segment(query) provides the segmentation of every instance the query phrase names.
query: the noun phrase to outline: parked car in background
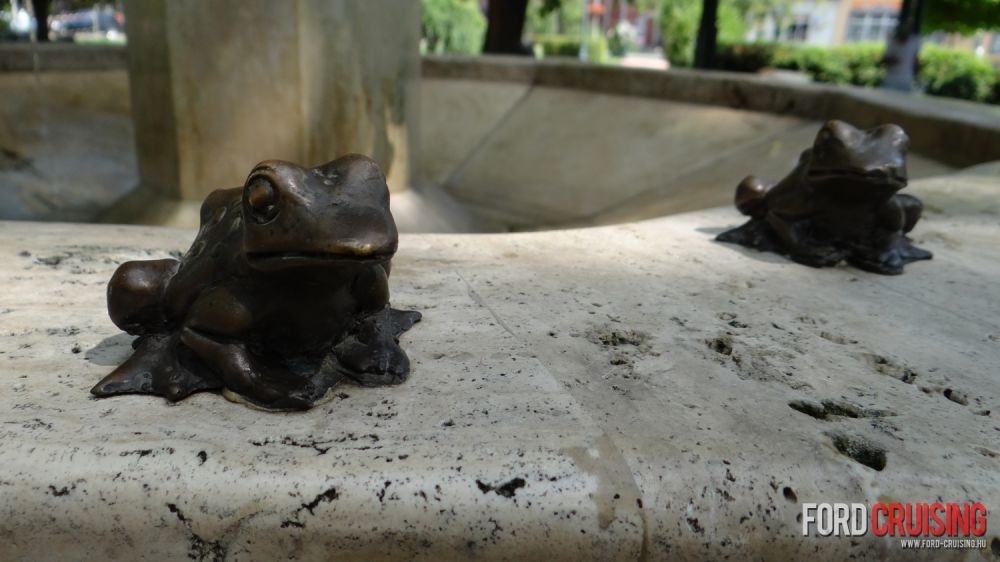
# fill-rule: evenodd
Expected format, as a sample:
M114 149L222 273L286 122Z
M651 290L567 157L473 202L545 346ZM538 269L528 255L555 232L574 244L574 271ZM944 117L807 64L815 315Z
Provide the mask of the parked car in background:
M117 11L108 6L101 8L94 8L53 15L49 18L50 36L52 40L87 42L98 40L118 41L124 39L124 16L121 11Z

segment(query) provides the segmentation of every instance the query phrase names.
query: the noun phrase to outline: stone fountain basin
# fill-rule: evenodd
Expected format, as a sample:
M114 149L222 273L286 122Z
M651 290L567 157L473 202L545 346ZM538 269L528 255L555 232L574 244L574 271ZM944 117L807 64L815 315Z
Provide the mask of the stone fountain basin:
M728 207L622 225L518 234L403 234L392 277L393 303L424 312L424 321L401 338L413 362L411 379L399 387L345 387L333 401L306 413L265 414L205 393L174 405L149 395L93 400L88 389L129 354L130 338L114 328L105 313L104 286L118 262L167 256L191 243L192 229L1 222L0 309L7 335L0 342L4 392L0 393L0 559L161 559L272 560L281 557L375 559L739 559L989 559L989 551L902 551L896 539L801 537L800 502L982 501L992 513L1000 499L1000 378L1000 302L995 297L1000 268L998 174L995 166L915 182L911 191L925 200L928 213L915 232L916 242L936 253L933 261L911 264L901 277L883 277L848 268L810 269L773 256L711 241L714 234L742 220ZM986 542L1000 543L992 526Z
M148 395L92 400L88 389L128 355L130 340L107 319L103 288L118 263L184 251L193 240L197 202L166 205L139 219L189 228L2 222L0 311L8 334L0 342L0 444L0 559L213 559L272 560L278 557L384 559L799 559L985 559L1000 549L1000 536L991 528L986 551L903 551L895 539L802 537L801 502L973 501L995 511L1000 500L1000 378L1000 301L995 299L1000 260L998 166L955 169L998 157L997 117L967 105L733 76L594 69L576 65L427 59L421 91L421 168L412 190L392 196L403 232L392 278L393 303L424 312L424 321L401 338L413 364L411 380L392 389L345 386L335 400L304 414L263 414L206 393L174 405ZM926 214L914 233L917 244L936 253L933 261L911 264L901 277L883 277L844 267L817 270L711 239L743 219L730 205L733 187L746 174L781 177L825 118L844 117L863 127L891 120L906 125L914 141L909 192L925 199ZM46 104L31 106L15 74L0 75L3 92L23 92L19 107L46 110L36 121L0 120L1 139L28 139L17 152L42 170L43 202L6 198L3 208L25 210L18 218L88 218L135 185L128 108L105 88L128 88L123 71L94 74L52 73L39 77ZM43 126L62 122L70 143L53 145ZM6 187L33 172L23 166L0 173ZM564 229L474 236L455 231ZM80 182L107 190L81 198Z
M419 140L413 189L394 195L394 211L403 232L465 232L545 229L620 223L730 204L735 185L747 174L778 179L787 173L825 119L841 118L863 127L894 121L906 127L913 139L909 175L917 179L1000 158L1000 112L981 105L814 84L788 84L746 75L594 67L565 61L536 63L515 59L428 58L424 59L417 127ZM196 227L199 201L145 201L124 215L106 216L106 209L138 184L126 72L112 69L113 60L104 63L99 71L0 72L0 92L6 101L0 109L0 163L0 218L87 221L103 216L107 220ZM263 154L246 163L246 168L273 155ZM245 178L233 177L232 186Z

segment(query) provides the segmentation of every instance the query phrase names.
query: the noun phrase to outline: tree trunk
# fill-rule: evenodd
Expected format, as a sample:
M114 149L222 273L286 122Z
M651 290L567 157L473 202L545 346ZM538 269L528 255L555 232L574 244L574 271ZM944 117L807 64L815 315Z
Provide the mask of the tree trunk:
M49 33L48 22L49 4L48 0L32 0L32 9L36 22L36 40L39 42L47 42Z
M921 44L921 32L926 0L903 0L899 18L899 23L894 33L888 38L883 61L886 68L886 74L883 84L884 88L910 92L917 73L917 61Z
M717 39L717 20L718 4L719 0L703 0L703 4L694 58L694 67L702 69L709 69L714 68Z
M503 54L526 55L531 53L522 44L522 38L528 0L490 0L487 9L488 25L483 49L483 53L490 54Z

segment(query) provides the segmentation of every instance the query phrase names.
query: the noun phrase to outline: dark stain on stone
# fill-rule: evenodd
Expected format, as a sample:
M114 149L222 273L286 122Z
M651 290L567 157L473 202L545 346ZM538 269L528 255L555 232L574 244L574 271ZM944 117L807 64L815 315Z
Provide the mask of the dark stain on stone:
M854 437L843 434L832 434L830 436L837 451L854 460L877 471L881 471L887 466L887 459L886 452L882 448L867 440L859 437Z
M718 353L724 355L731 355L733 351L732 339L728 335L714 338L706 342L709 348Z
M968 405L968 400L964 393L954 390L950 388L946 388L943 392L943 395L949 400L956 403L964 406Z
M189 535L189 549L188 558L201 561L209 560L213 562L221 562L225 560L228 548L219 541L207 541L194 532L190 520L186 518L176 504L168 503L167 507L177 518L184 526Z
M61 263L65 256L58 256L42 257L36 258L35 261L37 264L49 266L53 267L57 266Z
M916 372L906 367L898 365L889 359L879 355L865 353L864 357L877 372L884 375L890 376L908 384L913 384L918 376Z
M515 496L517 489L525 487L526 482L523 478L517 477L505 483L498 485L493 485L477 480L476 481L477 486L481 492L485 494L492 491L501 496L509 498Z
M123 457L131 455L136 455L141 458L152 454L152 449L141 449L143 450L124 451L119 454Z
M832 416L837 416L855 418L863 417L863 414L860 409L853 405L846 402L830 400L823 400L822 403L827 415Z
M202 450L197 453L197 457L198 457L200 462L199 464L203 465L207 460L207 455L206 451Z
M139 449L119 452L119 456L123 457L132 456L138 456L140 459L148 456L155 456L160 453L166 453L170 455L175 454L175 449L172 447L163 447L158 449Z
M590 340L604 346L617 347L623 345L629 345L640 347L648 340L649 336L644 332L632 329L619 329L609 326L593 328L588 335Z
M25 156L14 150L7 147L0 147L0 170L21 171L26 171L37 174L38 173L33 163L33 159Z
M827 419L826 409L820 404L814 402L803 400L794 400L788 403L789 407L797 411L805 414L817 419Z
M52 425L39 418L34 418L21 423L21 427L32 430L39 429L52 430ZM19 423L17 422L6 422L9 423Z
M391 484L391 481L385 481L383 487L377 494L378 500L379 498L380 503L383 503L388 489Z
M332 487L317 495L312 501L302 505L302 509L308 510L310 514L314 514L314 509L322 503L327 503L339 498L339 493L335 487Z
M72 488L64 486L57 489L54 485L49 485L49 489L51 494L56 497L60 497L68 495L72 490Z

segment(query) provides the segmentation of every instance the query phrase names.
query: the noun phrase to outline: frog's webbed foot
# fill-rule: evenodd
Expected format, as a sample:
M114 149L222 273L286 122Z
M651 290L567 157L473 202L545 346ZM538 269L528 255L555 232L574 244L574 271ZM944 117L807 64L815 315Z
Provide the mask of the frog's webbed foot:
M923 208L922 202L917 198L908 194L895 194L892 199L902 211L903 215L903 222L902 229L903 233L907 233L911 231L922 216ZM916 258L919 259L929 259L927 258Z
M398 336L420 320L421 314L415 311L403 311L392 309L387 305L382 309L361 319L350 333L335 347L333 352L347 375L364 386L374 386L403 383L409 371L409 359L398 344Z
M886 275L898 275L903 273L905 264L919 260L932 259L933 253L913 245L910 239L900 232L896 232L886 237L885 242L876 248L868 248L854 252L848 259L851 264L863 270Z
M391 324L394 338L398 338L399 335L413 327L416 323L420 321L422 317L421 313L417 311L406 311L389 308Z
M171 401L178 401L196 392L220 388L222 383L210 371L199 367L189 352L185 353L175 334L154 334L138 338L133 345L135 349L133 355L91 389L92 394L103 397L125 394L154 394L163 396Z
M180 338L184 345L191 350L221 378L221 386L241 399L261 408L273 410L300 410L309 408L337 382L321 373L319 377L305 377L293 372L289 365L273 364L254 354L241 342L218 340L193 328L183 328Z
M719 234L716 238L717 241L730 243L734 243L762 251L778 251L778 247L774 239L773 235L769 230L766 223L762 219L753 218L742 225Z

